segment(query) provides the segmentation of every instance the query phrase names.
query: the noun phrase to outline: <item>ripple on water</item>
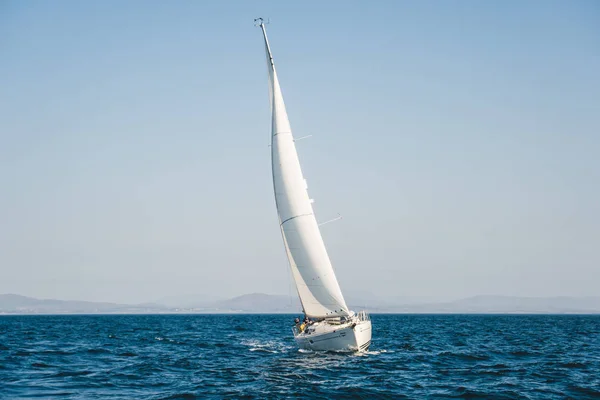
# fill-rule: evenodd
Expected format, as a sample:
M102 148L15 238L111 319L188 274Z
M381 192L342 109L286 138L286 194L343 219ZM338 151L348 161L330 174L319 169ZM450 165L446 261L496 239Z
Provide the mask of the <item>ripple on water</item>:
M219 315L158 315L153 316L41 316L0 318L0 379L9 397L80 398L83 389L88 397L153 398L239 398L246 396L253 398L527 398L536 399L573 398L582 399L598 397L600 393L600 316L525 316L373 315L373 345L366 353L323 353L299 350L289 332L290 315L235 316Z
M36 362L31 364L31 366L35 368L54 368L54 366L50 365L40 362Z
M119 353L118 356L123 357L137 357L138 355L138 354L131 352L121 352L123 353Z
M80 371L61 371L56 373L51 376L53 378L74 377L79 376L83 376L88 375L93 373L92 371L84 370Z
M111 352L110 350L103 348L91 348L86 350L86 352L90 354L110 354Z

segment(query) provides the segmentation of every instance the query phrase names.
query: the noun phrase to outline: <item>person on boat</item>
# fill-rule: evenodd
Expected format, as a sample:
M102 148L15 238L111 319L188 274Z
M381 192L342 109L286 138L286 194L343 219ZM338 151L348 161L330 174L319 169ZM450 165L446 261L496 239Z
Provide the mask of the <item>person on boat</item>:
M300 323L300 319L298 317L294 319L295 325L299 333L302 333L304 330L306 326L306 322Z

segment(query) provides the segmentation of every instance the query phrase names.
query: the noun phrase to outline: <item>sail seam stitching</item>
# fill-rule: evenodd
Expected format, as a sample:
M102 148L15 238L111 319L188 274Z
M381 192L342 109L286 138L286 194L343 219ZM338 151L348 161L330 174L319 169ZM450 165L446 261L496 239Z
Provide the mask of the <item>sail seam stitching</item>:
M311 213L307 214L303 214L291 217L285 220L280 224L281 226L285 223L293 219L300 217L314 215Z

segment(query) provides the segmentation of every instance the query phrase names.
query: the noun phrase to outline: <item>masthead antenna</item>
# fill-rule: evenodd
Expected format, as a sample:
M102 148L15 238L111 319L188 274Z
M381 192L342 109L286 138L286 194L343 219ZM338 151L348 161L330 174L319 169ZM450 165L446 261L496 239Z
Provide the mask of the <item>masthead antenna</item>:
M266 21L261 17L254 19L254 25L257 27L262 27L262 26L270 23L270 21L268 18Z

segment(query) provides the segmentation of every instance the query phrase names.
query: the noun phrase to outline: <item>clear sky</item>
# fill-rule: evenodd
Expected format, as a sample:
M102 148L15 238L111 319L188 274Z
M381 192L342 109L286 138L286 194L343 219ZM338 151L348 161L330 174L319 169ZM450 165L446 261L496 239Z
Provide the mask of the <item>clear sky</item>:
M225 297L248 293L294 294L279 231L272 190L269 143L270 121L266 68L261 34L251 21L258 16L271 18L268 32L295 137L314 135L297 144L318 220L325 221L341 213L344 219L323 227L323 235L342 288L346 295L458 297L482 294L538 296L600 295L600 4L596 1L386 1L268 2L234 1L143 1L5 1L0 2L0 292L49 298L141 302L181 293Z

